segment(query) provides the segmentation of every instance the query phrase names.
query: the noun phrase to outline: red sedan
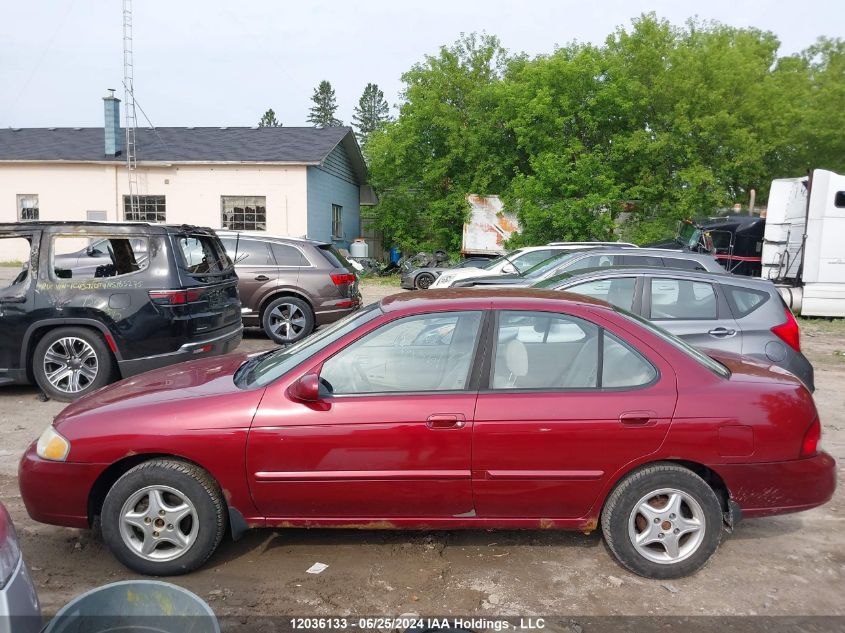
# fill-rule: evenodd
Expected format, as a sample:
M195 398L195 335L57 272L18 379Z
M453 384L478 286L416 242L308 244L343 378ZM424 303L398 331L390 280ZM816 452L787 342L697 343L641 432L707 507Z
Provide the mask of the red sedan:
M742 516L755 517L809 509L829 501L835 489L835 460L817 448L821 425L811 396L801 382L782 370L736 357L709 358L649 323L598 301L556 291L443 291L397 295L365 309L289 347L255 355L238 354L199 360L137 376L100 390L67 407L22 458L19 485L30 516L39 521L86 529L99 516L104 539L122 563L143 574L180 574L201 566L218 546L228 526L235 538L248 528L300 526L386 528L522 528L600 530L619 563L644 577L671 578L693 573L713 555L723 532Z

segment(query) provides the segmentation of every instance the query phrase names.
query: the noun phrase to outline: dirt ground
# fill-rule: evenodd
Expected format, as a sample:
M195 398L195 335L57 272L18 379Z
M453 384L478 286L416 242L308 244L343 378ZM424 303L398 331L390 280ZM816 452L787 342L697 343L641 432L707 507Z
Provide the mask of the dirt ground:
M225 541L207 565L199 571L173 580L206 599L219 616L232 615L245 623L262 615L396 615L404 613L471 615L706 615L845 615L845 492L841 486L831 503L804 514L743 521L733 535L727 536L710 563L693 577L672 581L649 581L630 574L613 562L597 533L587 536L577 533L498 531L405 532L299 529L253 531L236 543ZM19 455L61 409L62 403L38 401L35 388L0 388L0 497L11 513L21 536L23 552L32 570L45 613L51 613L79 593L104 583L136 577L120 565L94 533L38 524L28 518L19 495L16 472ZM804 351L816 367L816 399L823 423L823 446L837 458L839 475L845 471L845 322L802 321ZM242 346L251 350L270 346L259 333L248 333ZM399 291L394 287L366 285L366 300ZM319 576L305 572L315 561L329 565Z

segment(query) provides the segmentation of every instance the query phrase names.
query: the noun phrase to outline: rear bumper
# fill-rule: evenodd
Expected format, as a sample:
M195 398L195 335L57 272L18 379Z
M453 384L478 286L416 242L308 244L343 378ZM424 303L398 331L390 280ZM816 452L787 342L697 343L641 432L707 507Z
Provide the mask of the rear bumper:
M36 590L28 569L22 559L18 561L17 567L6 586L0 592L0 633L36 633L42 629L42 617Z
M19 485L22 498L28 513L33 520L50 524L83 529L89 528L88 511L89 494L96 480L108 465L67 462L57 462L41 459L36 453L34 442L24 454L19 464L18 473ZM55 494L60 490L62 494Z
M154 369L197 358L224 354L234 351L240 343L243 335L243 326L240 322L237 327L228 329L223 333L218 333L203 339L190 341L182 345L178 350L169 353L129 360L117 361L123 378Z
M744 517L759 517L803 511L822 505L831 499L836 489L836 462L830 455L820 451L815 457L772 463L717 465L710 466L722 476L730 492L732 500L738 504Z

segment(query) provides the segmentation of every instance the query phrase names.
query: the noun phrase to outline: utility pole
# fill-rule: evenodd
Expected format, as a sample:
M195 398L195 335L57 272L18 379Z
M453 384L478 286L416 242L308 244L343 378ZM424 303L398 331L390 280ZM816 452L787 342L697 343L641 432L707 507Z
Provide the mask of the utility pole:
M128 194L131 217L137 218L139 210L137 168L136 135L136 113L133 75L134 71L132 20L132 0L123 0L123 63L124 69L126 156L126 162L128 178ZM124 221L126 215L124 210Z
M753 216L756 197L756 190L752 188L750 191L749 206L748 214Z

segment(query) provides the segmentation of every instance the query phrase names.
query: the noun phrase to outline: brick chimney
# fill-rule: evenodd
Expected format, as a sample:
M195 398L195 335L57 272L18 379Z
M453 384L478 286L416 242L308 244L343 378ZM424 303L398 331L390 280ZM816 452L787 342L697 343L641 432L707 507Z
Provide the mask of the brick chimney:
M114 157L120 155L123 150L124 141L120 124L120 100L114 96L115 89L108 89L108 94L103 98L104 104L104 133L105 141L104 146L106 157Z

